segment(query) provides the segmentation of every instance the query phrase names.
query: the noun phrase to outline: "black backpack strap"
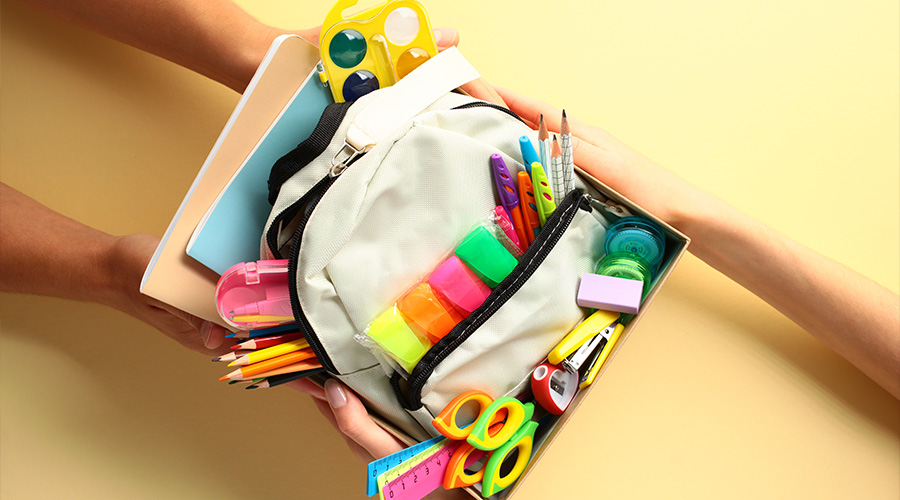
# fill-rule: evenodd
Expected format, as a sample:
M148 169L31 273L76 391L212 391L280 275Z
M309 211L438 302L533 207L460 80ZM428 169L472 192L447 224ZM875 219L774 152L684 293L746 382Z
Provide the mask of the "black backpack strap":
M311 135L292 150L276 161L271 170L268 182L268 202L274 206L281 187L289 178L325 151L332 140L352 102L330 104L326 107Z

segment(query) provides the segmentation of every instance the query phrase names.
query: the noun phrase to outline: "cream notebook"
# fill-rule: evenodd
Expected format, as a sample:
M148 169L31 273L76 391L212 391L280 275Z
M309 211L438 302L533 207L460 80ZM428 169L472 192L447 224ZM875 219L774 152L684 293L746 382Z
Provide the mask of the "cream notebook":
M192 234L207 211L315 67L320 57L317 48L296 35L283 35L275 40L225 126L169 225L144 274L140 288L142 293L189 313L207 320L223 323L216 310L214 296L218 275L187 255L185 251Z

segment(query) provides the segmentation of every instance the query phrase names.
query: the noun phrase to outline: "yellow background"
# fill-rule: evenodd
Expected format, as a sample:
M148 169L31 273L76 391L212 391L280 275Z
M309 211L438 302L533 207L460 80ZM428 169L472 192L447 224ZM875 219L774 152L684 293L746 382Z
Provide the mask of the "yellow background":
M790 236L897 291L900 286L900 147L900 6L895 0L723 2L708 0L626 2L425 0L433 25L457 27L462 37L460 49L488 80L567 108L569 115L599 125L672 170ZM895 499L900 497L900 404L866 377L748 292L689 255L684 259L618 357L518 493L518 498L758 498ZM307 399L288 390L246 391L217 382L222 367L184 349L135 319L98 306L54 299L3 294L0 348L2 395L0 493L4 499L89 498L363 498L364 470ZM56 20L12 0L3 0L0 30L0 152L2 180L59 211L113 234L141 231L161 235L239 98L234 92L162 60ZM280 0L238 2L262 20L286 28L308 27L323 20L330 3Z

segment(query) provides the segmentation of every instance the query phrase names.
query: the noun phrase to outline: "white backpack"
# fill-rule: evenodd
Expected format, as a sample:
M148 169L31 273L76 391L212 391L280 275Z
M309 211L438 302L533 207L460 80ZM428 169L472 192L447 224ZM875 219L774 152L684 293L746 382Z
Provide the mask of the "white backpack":
M275 165L268 185L273 206L262 242L261 258L288 258L292 306L297 321L326 370L358 393L373 411L419 441L436 433L429 422L452 398L469 389L481 389L494 397L517 394L528 387L531 371L586 314L575 302L579 280L602 256L607 225L624 211L578 178L575 189L563 200L510 276L494 289L487 301L427 352L408 377L386 373L374 355L353 338L413 285L437 267L478 221L484 220L497 204L490 169L490 155L500 153L512 172L523 169L518 141L522 134L534 138L534 131L507 109L453 93L446 94L421 113L384 136L372 149L360 155L344 142L357 114L379 97L379 90L353 103L334 104L325 111L313 135Z

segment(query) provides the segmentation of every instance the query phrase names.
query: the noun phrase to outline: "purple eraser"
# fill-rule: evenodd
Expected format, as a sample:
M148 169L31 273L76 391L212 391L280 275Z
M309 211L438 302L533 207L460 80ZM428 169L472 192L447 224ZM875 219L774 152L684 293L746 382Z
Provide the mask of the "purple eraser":
M641 303L643 286L643 281L594 274L590 273L584 273L581 280L576 301L579 306L630 314L637 314Z

